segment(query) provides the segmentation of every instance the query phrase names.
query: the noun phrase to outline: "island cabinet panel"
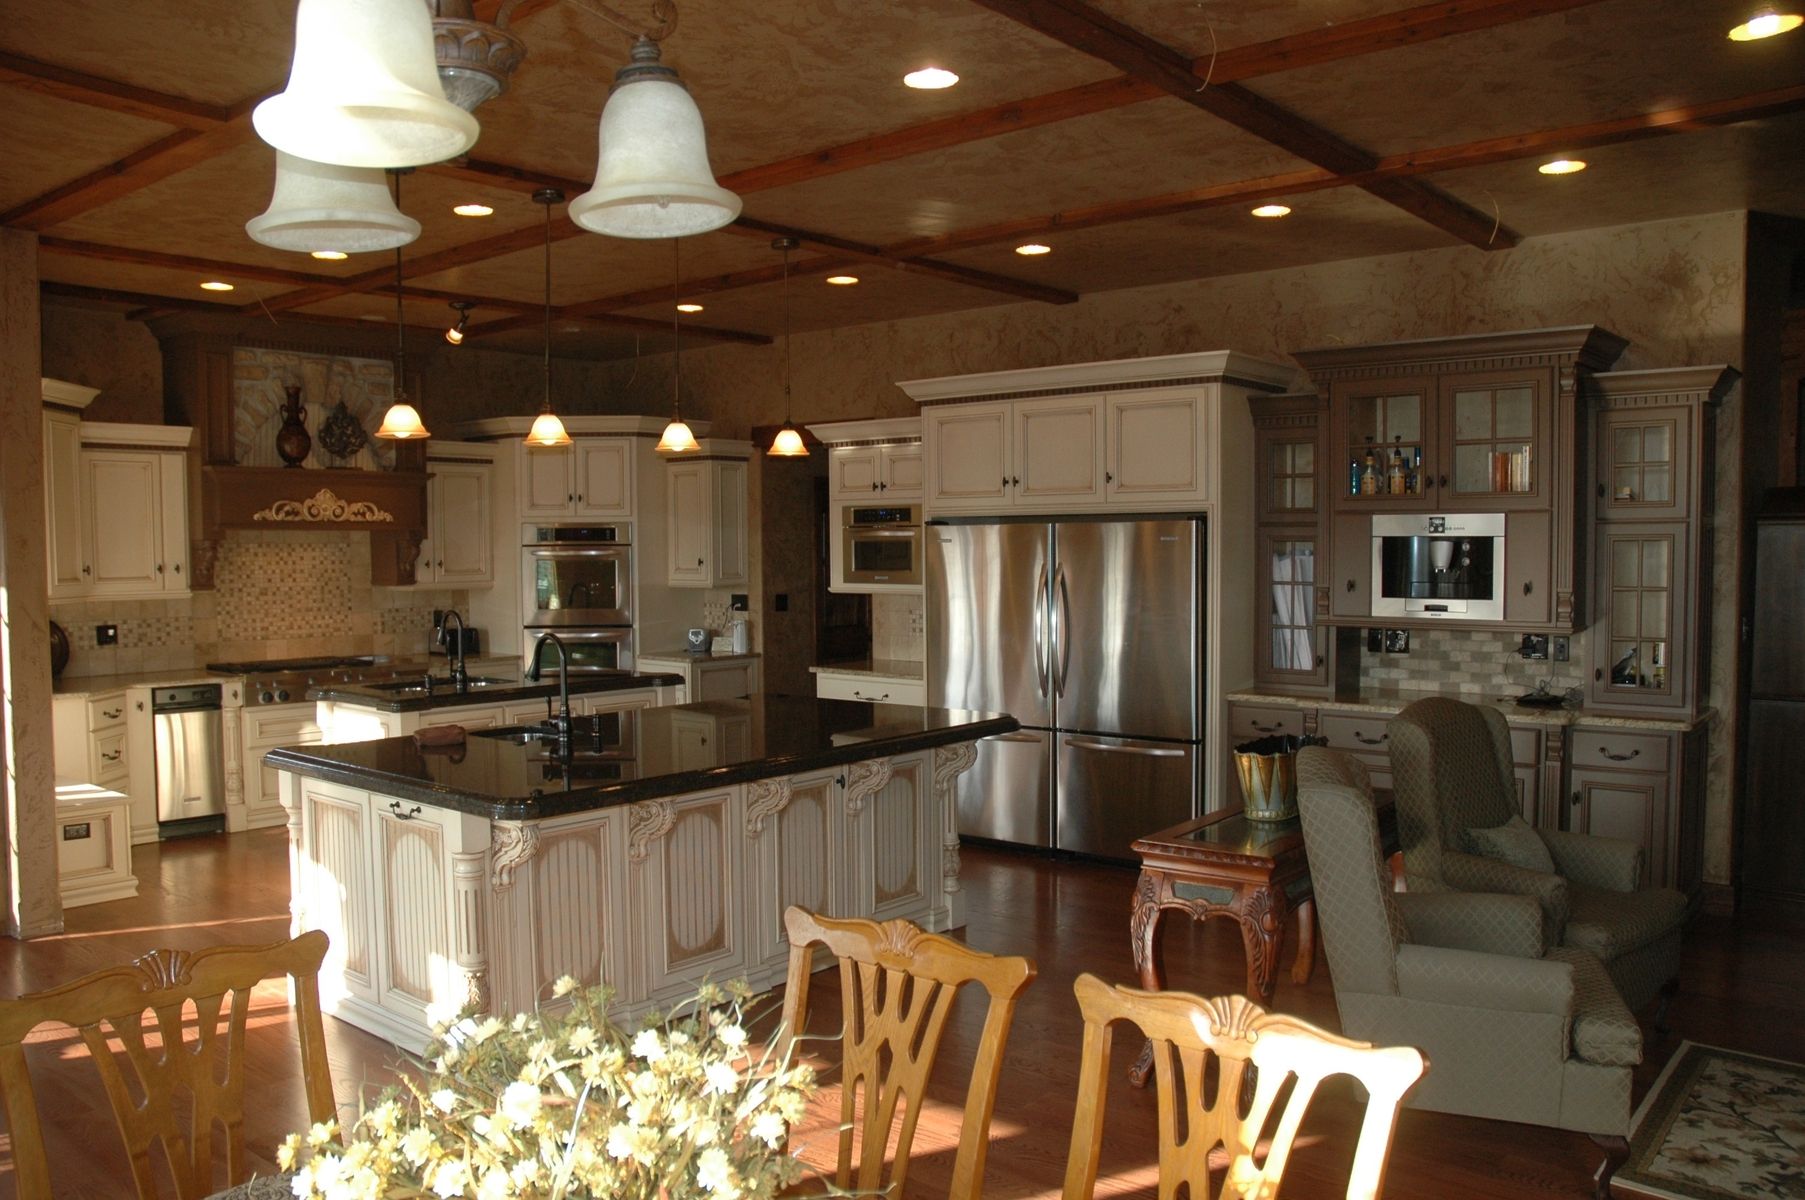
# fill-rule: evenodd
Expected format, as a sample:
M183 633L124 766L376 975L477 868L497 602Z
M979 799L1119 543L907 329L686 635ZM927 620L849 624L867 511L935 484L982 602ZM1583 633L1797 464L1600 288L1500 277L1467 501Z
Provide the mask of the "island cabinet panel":
M371 948L374 928L373 881L368 855L369 835L369 794L313 780L301 781L300 800L303 821L308 834L298 867L294 898L296 932L313 928L327 929L331 940L322 974L322 1000L330 1007L337 998L327 982L335 982L344 993L375 1003L378 991Z
M378 982L384 1006L398 1010L402 1015L430 1021L426 1009L435 1002L454 995L449 963L441 954L448 941L450 875L444 831L435 821L420 819L423 814L407 815L407 809L373 808L378 869L388 901L383 910L383 941Z
M685 995L705 979L724 980L744 973L747 963L741 892L744 887L744 834L737 788L638 803L628 807L628 902L632 926L642 932L639 961L640 985L634 991L655 1003Z
M566 975L585 986L609 985L623 1004L633 1000L621 954L624 942L617 917L624 911L624 810L614 809L542 822L534 855L510 870L507 884L491 890L488 929L492 1011L503 1013L526 1011L549 1001L552 983Z
M940 884L938 836L928 787L931 776L927 755L917 754L855 765L848 777L846 804L854 853L853 910L881 921L918 912L931 901Z
M819 913L842 915L848 912L846 862L840 850L846 844L846 816L843 798L845 769L835 768L795 777L756 781L747 785L744 820L755 894L751 908L750 951L757 968L775 974L784 971L789 949L782 915L792 904Z

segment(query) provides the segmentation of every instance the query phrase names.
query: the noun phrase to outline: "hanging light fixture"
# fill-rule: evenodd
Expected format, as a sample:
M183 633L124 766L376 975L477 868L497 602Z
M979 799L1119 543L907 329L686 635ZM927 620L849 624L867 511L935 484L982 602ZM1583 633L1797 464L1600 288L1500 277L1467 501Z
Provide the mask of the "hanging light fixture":
M462 301L453 301L448 304L459 314L455 323L447 329L444 335L446 341L455 346L463 344L470 311L476 306L474 302Z
M544 390L542 408L523 441L530 447L554 448L572 445L572 440L562 422L553 410L551 364L551 206L565 199L562 191L552 188L543 188L534 192L532 199L545 208L544 265Z
M422 0L299 0L291 74L285 91L262 101L253 111L253 125L264 142L301 158L343 166L387 168L415 166L450 159L470 149L480 129L474 117L446 99L437 71L431 16Z
M430 437L416 408L407 401L405 387L405 358L403 306L403 282L401 250L398 246L395 251L396 332L397 344L394 372L394 399L375 435L379 438L395 440L418 440ZM401 170L394 173L394 202L398 211Z
M662 434L655 450L673 453L680 453L698 450L699 444L688 424L682 420L680 405L680 314L673 307L673 415ZM677 294L681 284L680 265L680 239L673 238L673 295Z
M437 72L446 99L468 112L505 92L510 78L526 55L525 43L508 29L509 15L522 0L503 0L492 24L476 18L471 0L426 0L432 12L432 26Z
M681 237L710 231L731 222L741 212L741 198L717 184L708 161L705 132L699 109L675 70L661 63L658 43L675 29L676 11L672 0L658 0L653 7L662 24L640 33L626 19L603 6L586 3L580 6L636 36L629 63L618 71L601 117L598 136L598 165L593 189L573 199L568 212L575 224L590 231L625 238Z
M783 290L784 326L783 355L784 389L784 421L767 452L767 456L790 457L805 457L810 454L801 433L791 419L791 355L790 351L791 309L788 276L790 251L799 245L794 237L784 236L773 240L772 247L783 252Z
M372 167L348 167L316 162L278 150L274 191L267 211L245 223L246 232L257 243L286 251L345 254L393 249L413 242L422 230L418 221L399 213L379 169Z

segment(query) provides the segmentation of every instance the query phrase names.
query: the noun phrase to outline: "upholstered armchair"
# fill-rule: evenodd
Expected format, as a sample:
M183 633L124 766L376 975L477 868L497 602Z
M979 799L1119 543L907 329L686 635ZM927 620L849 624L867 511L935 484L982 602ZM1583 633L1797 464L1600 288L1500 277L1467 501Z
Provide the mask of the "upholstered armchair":
M1574 947L1544 948L1540 907L1531 896L1469 892L1395 893L1383 858L1369 780L1362 764L1336 751L1310 746L1298 754L1299 808L1316 906L1344 1036L1378 1043L1414 1045L1426 1052L1431 1067L1405 1102L1412 1107L1541 1125L1587 1133L1607 1151L1598 1178L1598 1197L1608 1197L1610 1175L1627 1154L1632 1069L1642 1058L1641 1030L1596 956Z
M1532 895L1540 905L1547 942L1587 950L1602 961L1633 1012L1678 981L1681 930L1688 914L1687 898L1673 889L1640 887L1642 848L1624 840L1526 826L1519 812L1508 726L1497 710L1434 696L1410 704L1389 725L1389 743L1399 834L1410 891L1445 889Z

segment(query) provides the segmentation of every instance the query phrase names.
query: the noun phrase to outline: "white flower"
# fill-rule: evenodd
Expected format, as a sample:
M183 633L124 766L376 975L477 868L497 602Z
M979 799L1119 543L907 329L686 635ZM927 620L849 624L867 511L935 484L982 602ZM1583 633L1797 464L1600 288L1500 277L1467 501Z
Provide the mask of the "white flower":
M666 1052L655 1030L648 1028L640 1031L636 1036L632 1045L632 1051L634 1055L654 1064L666 1058Z
M448 1159L441 1162L433 1173L431 1185L436 1195L442 1198L463 1196L467 1175L465 1166L460 1160Z
M483 1175L477 1193L478 1200L508 1200L512 1193L511 1181L506 1171L499 1168L492 1168Z
M471 1032L472 1039L479 1044L501 1031L504 1027L500 1020L491 1016L475 1027Z
M776 1148L783 1140L787 1131L787 1126L781 1116L769 1109L756 1116L750 1126L751 1136L760 1139L769 1147Z
M294 1169L299 1150L301 1139L299 1134L290 1134L277 1149L277 1162L280 1169L286 1172Z
M408 1131L401 1141L401 1151L410 1164L417 1166L424 1164L428 1158L435 1141L430 1131L422 1126L416 1126Z
M325 1122L314 1124L310 1129L306 1139L309 1147L316 1150L334 1140L339 1132L336 1120L330 1120Z
M731 1049L737 1050L744 1046L748 1040L746 1032L739 1024L730 1024L718 1029L718 1035L721 1041Z
M730 1158L725 1151L718 1147L708 1147L697 1156L697 1184L705 1190L726 1196L737 1195L738 1191Z
M553 997L562 997L572 993L579 985L575 978L567 974L556 980L553 987Z
M530 1125L540 1112L542 1105L542 1097L538 1088L532 1084L516 1081L507 1086L499 1099L498 1115L514 1128Z
M456 1105L457 1095L449 1088L440 1088L433 1092L430 1098L432 1105L442 1113L450 1113Z
M586 1025L577 1028L570 1033L567 1040L571 1050L576 1054L585 1055L595 1050L598 1044L599 1037L595 1029Z
M706 1083L705 1094L725 1094L734 1090L739 1082L739 1073L731 1065L721 1062L707 1064L704 1071Z

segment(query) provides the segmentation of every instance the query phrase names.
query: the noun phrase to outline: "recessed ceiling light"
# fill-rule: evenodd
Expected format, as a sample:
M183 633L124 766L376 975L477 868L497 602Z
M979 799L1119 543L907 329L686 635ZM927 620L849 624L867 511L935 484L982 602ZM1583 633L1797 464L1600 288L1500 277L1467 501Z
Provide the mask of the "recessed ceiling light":
M492 215L495 210L490 206L478 203L468 203L454 206L453 211L456 215L467 217L486 217Z
M1587 166L1586 161L1561 158L1539 165L1538 171L1546 175L1563 175L1576 173L1585 170Z
M959 82L959 77L956 73L937 67L928 67L908 73L904 77L905 86L919 90L939 90L949 88Z
M200 282L199 287L204 290L219 292L228 292L234 290L234 285L227 282L214 280Z
M1293 211L1289 206L1274 203L1260 205L1250 210L1252 216L1262 218L1280 218L1288 215Z
M825 282L831 285L842 286L847 286L859 283L859 277L850 275L834 275L826 277Z
M345 260L348 256L346 252L335 250L317 250L311 252L311 257L321 260L332 261Z
M1016 254L1026 256L1038 256L1050 253L1051 247L1037 243L1026 243L1013 248Z
M1805 24L1805 16L1795 13L1779 13L1769 9L1759 13L1747 21L1732 28L1727 35L1730 40L1741 41L1761 40L1794 30Z
M695 313L704 311L704 306L696 303L679 303L676 307L678 312L687 313Z

